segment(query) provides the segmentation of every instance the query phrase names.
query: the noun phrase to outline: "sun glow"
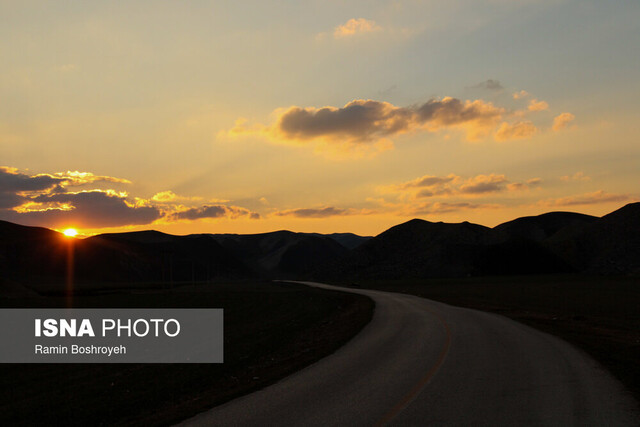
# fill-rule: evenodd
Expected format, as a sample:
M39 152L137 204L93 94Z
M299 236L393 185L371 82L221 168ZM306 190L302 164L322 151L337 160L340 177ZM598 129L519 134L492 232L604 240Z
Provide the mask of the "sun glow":
M63 234L68 237L73 237L77 236L78 233L76 229L70 228L63 231Z

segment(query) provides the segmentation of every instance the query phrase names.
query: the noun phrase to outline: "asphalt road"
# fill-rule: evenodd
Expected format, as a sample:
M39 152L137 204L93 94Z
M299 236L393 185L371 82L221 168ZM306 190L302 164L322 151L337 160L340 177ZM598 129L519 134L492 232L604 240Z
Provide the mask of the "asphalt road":
M183 423L190 426L361 426L384 425L417 426L458 425L471 426L640 426L640 413L636 402L612 376L586 355L563 341L497 315L455 307L408 295L360 289L355 290L305 282L311 285L368 295L376 302L373 320L355 337L335 353L273 385L205 412Z

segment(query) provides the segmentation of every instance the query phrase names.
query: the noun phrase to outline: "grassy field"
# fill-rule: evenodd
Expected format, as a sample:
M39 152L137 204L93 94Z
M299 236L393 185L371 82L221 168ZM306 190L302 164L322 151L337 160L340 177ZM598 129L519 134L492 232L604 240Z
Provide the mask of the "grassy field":
M560 337L587 352L607 368L640 400L640 278L619 277L545 276L529 276L525 277L507 277L428 280L411 282L373 282L360 284L360 286L411 294L459 306L497 313Z
M326 291L293 284L264 282L182 286L171 290L146 287L128 292L114 289L83 293L74 297L73 306L80 308L152 307L223 308L225 319L225 364L66 364L0 365L0 425L54 424L59 425L169 425L237 396L270 384L334 351L362 328L371 318L374 303L367 298L350 294ZM47 297L0 299L2 307L65 307L66 299L60 295Z

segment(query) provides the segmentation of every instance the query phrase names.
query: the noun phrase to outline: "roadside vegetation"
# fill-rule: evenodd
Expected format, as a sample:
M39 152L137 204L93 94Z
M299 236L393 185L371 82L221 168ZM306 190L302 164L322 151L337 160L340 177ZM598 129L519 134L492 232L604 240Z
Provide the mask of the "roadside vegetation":
M330 354L356 334L372 318L373 302L365 297L286 283L265 282L205 284L164 289L147 285L137 290L97 289L74 296L73 305L78 308L180 307L189 308L224 308L225 363L221 364L44 364L0 365L0 425L111 425L115 424L168 425L187 418L240 395L262 388ZM65 307L67 300L62 296L51 295L25 298L0 298L1 307Z

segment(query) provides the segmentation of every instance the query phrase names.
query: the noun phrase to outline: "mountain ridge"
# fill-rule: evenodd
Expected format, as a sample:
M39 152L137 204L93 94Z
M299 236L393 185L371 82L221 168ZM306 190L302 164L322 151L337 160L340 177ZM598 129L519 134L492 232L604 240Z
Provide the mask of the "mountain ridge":
M360 236L350 233L298 233L286 230L255 234L197 234L177 236L151 230L122 233L108 233L83 239L70 239L52 230L0 221L0 279L5 283L65 282L68 251L72 244L75 260L74 273L76 280L88 282L174 282L204 281L213 282L240 279L323 279L327 280L406 279L494 275L573 273L616 275L640 275L640 203L632 203L599 218L572 212L553 212L514 219L491 228L468 222L452 223L432 222L417 218L394 226L374 237Z

